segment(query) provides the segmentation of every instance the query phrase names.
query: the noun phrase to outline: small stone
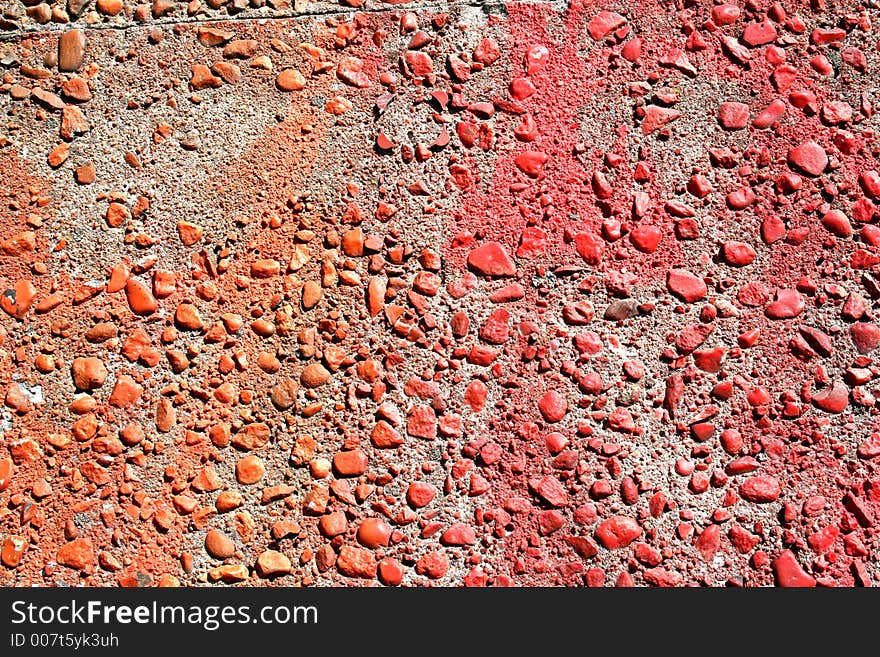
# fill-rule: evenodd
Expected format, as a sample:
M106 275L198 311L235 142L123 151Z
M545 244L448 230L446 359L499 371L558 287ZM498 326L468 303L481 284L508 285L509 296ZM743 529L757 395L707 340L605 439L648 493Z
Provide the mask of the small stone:
M74 29L68 31L61 35L58 46L58 67L60 71L69 72L77 71L82 66L85 44L85 35L80 29Z
M357 532L357 539L359 543L368 548L374 549L388 545L392 534L392 529L390 525L380 518L366 518L360 525Z
M683 301L690 303L697 301L705 297L708 291L705 281L701 278L684 269L671 269L667 275L667 288L670 292Z
M792 551L786 550L781 553L779 557L772 562L772 566L777 585L781 587L816 587L816 580L811 576L801 567Z
M212 64L210 68L212 73L219 76L225 82L231 84L238 83L241 79L241 71L239 67L230 62L220 60Z
M778 34L774 25L770 20L766 19L760 22L747 24L743 32L742 39L748 46L755 47L773 42L777 38Z
M339 572L345 576L358 578L371 579L376 577L377 566L374 555L367 549L346 545L344 545L341 549L338 557L336 561L336 566Z
M374 446L378 448L392 448L397 447L403 444L404 440L403 436L384 420L380 420L371 432L371 441Z
M204 324L200 317L198 310L192 303L182 303L177 306L175 313L175 323L181 329L198 331L204 329Z
M615 516L600 523L595 532L596 539L607 549L619 549L627 546L639 537L642 533L642 529L636 520L627 516Z
M516 272L516 267L504 247L496 242L489 242L471 251L468 255L467 260L469 267L478 273L485 276L499 277L514 276Z
M235 546L233 541L223 533L217 530L210 530L206 533L205 542L205 550L211 557L220 560L224 560L233 556L235 552Z
M529 481L529 488L546 503L553 507L564 507L568 502L568 495L564 488L557 478L553 476L547 475L540 479L536 478Z
M234 32L208 27L201 26L197 29L199 42L203 45L210 47L218 46L228 42L234 35Z
M12 476L14 472L14 466L12 460L8 458L0 459L0 492L6 490L12 481Z
M655 105L649 105L644 108L645 116L642 122L642 134L647 135L663 127L669 123L676 120L681 117L681 112L673 108L662 107Z
M69 101L76 102L86 102L93 98L87 82L81 77L76 76L62 84L62 96Z
M230 59L249 59L255 55L259 47L258 41L253 39L245 39L243 40L234 40L229 42L223 50L223 57Z
M233 447L244 450L249 451L261 448L267 444L271 436L271 431L265 423L254 423L247 425L233 436L230 441Z
M63 545L58 551L56 555L56 559L59 564L75 570L83 570L92 565L95 559L95 555L91 539L87 538L78 538Z
M2 544L2 549L0 549L0 563L10 568L16 568L20 563L28 544L27 539L21 536L10 535L5 538Z
M301 303L304 310L309 310L315 307L322 297L323 295L323 291L320 285L315 281L310 280L305 283L303 287Z
M765 313L767 317L777 320L794 318L801 314L805 307L805 302L803 297L797 290L791 289L779 289L776 293L775 300L767 305L765 309Z
M293 68L289 68L281 71L276 78L276 85L281 91L290 92L304 89L306 85L306 80L302 73L297 69Z
M865 322L860 322L853 324L850 328L850 332L852 340L857 350L861 354L866 354L875 350L880 344L880 327L873 323Z
M295 404L298 391L298 387L295 381L291 379L286 379L273 386L270 393L270 397L273 404L280 410L287 410Z
M354 477L359 476L365 473L369 462L368 456L361 450L342 451L335 454L332 462L334 470L338 476L347 477Z
M600 237L592 233L579 233L574 236L575 247L577 252L587 264L594 266L598 266L601 262L605 249L605 241Z
M186 246L192 246L202 240L204 229L198 225L188 221L183 220L178 222L177 226L178 234L182 243Z
M541 414L547 422L554 423L561 421L565 416L568 409L568 405L564 396L553 389L544 394L538 402L538 407Z
M768 503L777 500L781 493L781 487L778 481L774 477L766 476L756 476L745 480L739 487L739 495L748 501L758 504Z
M524 151L517 156L515 160L516 166L529 177L536 178L540 176L549 157L546 153L538 151Z
M37 292L36 288L30 280L22 279L17 282L13 288L6 289L0 296L0 307L11 316L17 319L23 319L32 305Z
M153 313L157 310L158 304L149 287L140 281L134 278L129 278L125 285L125 290L130 309L136 314L141 315L148 315Z
M265 466L262 459L254 455L247 455L238 461L235 466L236 478L238 482L244 485L251 485L260 481L263 477L265 473Z
M123 10L123 0L96 0L96 8L101 14L109 16L116 16Z
M247 580L249 575L248 568L241 564L230 564L208 570L208 580L215 581L221 580L227 583L233 583Z
M348 522L345 513L341 511L336 511L322 516L319 521L318 526L321 534L328 538L337 536L346 532L348 528Z
M304 368L300 376L300 382L304 387L312 389L317 388L324 385L330 381L331 374L324 366L319 363L311 363Z
M730 25L734 23L741 17L741 9L735 5L729 4L723 4L712 7L711 14L712 21L718 26Z
M256 572L262 578L272 578L286 575L290 573L291 566L291 562L289 558L281 552L274 550L266 550L259 555L256 564Z
M143 393L143 387L139 384L129 375L122 375L117 378L115 386L108 400L109 405L119 408L126 408L134 404L139 400Z
M640 224L630 232L630 239L634 247L639 251L645 253L652 253L656 251L662 238L662 231L656 226Z
M740 102L725 102L720 105L718 116L718 120L721 127L727 130L736 130L745 128L748 124L750 109L748 105Z
M440 537L440 543L445 546L459 546L474 545L477 541L477 537L473 528L467 525L461 523L457 523L448 528Z
M788 162L790 166L810 176L818 176L823 173L828 164L828 157L824 149L818 144L812 141L808 141L790 150L788 154Z
M70 146L66 143L62 143L57 146L51 151L47 157L47 162L52 168L56 168L60 166L68 159L70 151Z
M417 574L433 579L440 579L446 574L449 568L449 564L447 556L443 552L437 551L428 553L418 560L415 567Z
M737 267L742 267L750 264L756 259L756 252L752 246L742 242L730 241L724 243L722 247L722 256L727 264Z
M402 583L404 572L402 566L395 558L387 557L378 563L378 575L381 582L387 586L398 586Z
M104 383L108 375L108 371L101 360L94 357L86 357L84 358L77 358L72 362L71 371L74 383L78 389L88 391L100 388Z
M824 228L837 237L846 238L851 237L853 232L852 227L848 218L840 209L832 209L823 215L821 222Z
M614 12L606 11L601 11L588 22L587 26L587 30L591 37L596 41L600 41L615 30L625 24L626 20L623 16Z
M841 381L834 381L833 383L812 396L812 401L815 406L829 413L835 414L843 412L847 407L849 400L849 390L845 384Z
M91 164L87 164L74 169L74 177L77 183L83 185L88 185L94 183L96 179L96 173L94 168Z
M195 91L199 91L210 88L216 88L222 86L223 80L218 76L214 75L206 65L201 64L191 65L190 88Z
M413 482L407 489L406 497L408 504L414 508L422 508L430 504L436 494L435 488L429 484L421 482Z

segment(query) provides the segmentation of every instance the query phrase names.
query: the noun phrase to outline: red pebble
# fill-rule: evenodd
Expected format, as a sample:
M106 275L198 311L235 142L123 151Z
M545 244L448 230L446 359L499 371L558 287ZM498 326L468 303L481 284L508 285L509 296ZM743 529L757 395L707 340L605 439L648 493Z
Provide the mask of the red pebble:
M684 269L671 269L667 275L667 287L669 291L683 301L690 303L697 301L705 297L707 293L707 286L703 279Z
M739 490L740 496L753 503L760 504L772 502L779 498L781 491L781 487L778 481L774 477L768 476L756 476L746 480L740 485Z
M789 550L785 550L772 563L776 584L781 587L816 587L816 579L805 572L798 562L794 554Z
M632 518L625 516L615 516L600 523L595 532L597 540L605 547L609 549L617 549L625 547L631 543L642 534L642 529L638 523Z

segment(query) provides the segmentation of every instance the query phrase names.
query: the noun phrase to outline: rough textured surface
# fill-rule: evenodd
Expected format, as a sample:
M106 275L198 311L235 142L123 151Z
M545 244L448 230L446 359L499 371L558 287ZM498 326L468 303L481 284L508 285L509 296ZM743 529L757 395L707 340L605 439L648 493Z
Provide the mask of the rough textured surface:
M880 169L874 114L880 63L874 2L599 2L411 5L364 0L323 3L250 0L138 4L120 0L31 2L2 4L0 174L0 386L0 585L243 586L298 585L871 586L878 578L880 490L877 366Z

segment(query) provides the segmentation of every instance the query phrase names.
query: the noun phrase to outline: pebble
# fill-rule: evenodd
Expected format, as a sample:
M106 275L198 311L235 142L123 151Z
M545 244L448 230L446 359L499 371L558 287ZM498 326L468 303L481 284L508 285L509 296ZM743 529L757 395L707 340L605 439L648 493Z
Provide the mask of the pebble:
M279 551L273 550L265 550L258 556L255 568L259 577L264 578L271 578L288 575L291 569L291 561L286 555Z
M821 222L823 227L835 236L843 238L847 238L852 236L853 230L848 218L840 209L833 209L822 215Z
M867 354L875 350L880 344L880 327L873 323L869 322L858 322L850 326L850 333L853 343L860 354Z
M518 168L529 177L536 178L540 176L543 172L544 167L548 160L548 155L540 151L524 151L517 156L515 162Z
M781 487L778 481L774 477L766 476L756 476L746 479L739 487L739 492L741 497L750 502L758 504L773 502L777 500L781 493Z
M392 530L391 526L386 522L379 518L366 518L360 524L357 531L357 539L360 544L367 548L374 549L388 545L391 538Z
M670 292L683 301L690 303L695 302L705 297L708 291L707 286L703 279L684 269L672 269L667 272L667 278L666 282L667 288Z
M0 306L7 313L14 318L19 320L23 319L32 305L37 292L36 288L30 280L22 279L17 282L13 288L7 288L0 297Z
M298 390L298 385L291 379L286 379L281 381L271 388L270 394L270 398L274 406L282 411L290 409L294 405L296 401Z
M59 548L56 554L56 561L61 565L76 570L81 571L93 566L95 559L95 554L92 541L88 538L78 538L64 544Z
M416 562L415 569L417 574L433 579L440 579L448 572L449 566L449 562L445 553L440 551L428 552Z
M387 586L398 586L403 582L404 570L401 564L395 558L387 557L378 562L378 576L381 582Z
M235 468L236 478L238 482L244 485L251 485L260 481L263 477L265 473L265 466L263 460L254 455L248 455L239 460L236 464Z
M568 501L568 495L563 487L557 478L553 476L548 475L541 478L537 478L529 481L529 488L546 503L553 507L564 507Z
M335 565L339 572L344 575L349 577L371 579L375 578L377 573L377 564L373 555L369 550L362 548L347 545L343 545L341 549Z
M626 20L623 16L614 12L606 11L601 11L588 22L587 26L587 30L590 35L595 41L599 41L618 28L625 24Z
M142 315L149 315L157 311L158 303L147 285L134 278L129 278L125 285L125 290L128 303L130 308L135 314Z
M368 456L362 450L352 450L335 454L332 462L333 468L338 476L347 477L354 477L359 476L365 473L369 462Z
M300 377L300 383L306 388L312 389L320 387L328 383L331 378L331 374L324 366L319 363L311 363L302 370Z
M816 580L803 569L798 562L794 554L791 550L784 550L772 563L773 570L777 586L784 587L816 587Z
M812 401L815 406L829 413L842 413L847 407L849 400L849 389L842 381L834 381L831 385L812 395Z
M797 290L791 289L778 289L775 295L774 301L768 304L765 309L766 316L775 320L790 319L796 317L802 313L805 307L805 302L804 298Z
M828 165L828 157L825 151L820 145L813 141L807 141L789 150L787 159L789 165L803 173L814 177L822 174Z
M223 83L221 78L214 75L210 69L205 65L201 64L190 66L191 73L190 78L190 87L192 90L199 91L210 88L215 88L220 87Z
M608 549L618 549L626 547L642 535L643 531L640 525L634 519L627 516L615 516L601 522L596 528L595 533L596 540L604 547Z
M232 557L235 552L235 546L233 541L223 533L217 530L210 530L206 533L205 540L205 549L209 556L215 559L224 560Z
M757 254L752 246L743 242L731 241L723 243L722 250L722 256L727 264L737 267L741 267L746 266L754 262Z
M467 262L469 267L479 274L490 277L507 277L516 275L516 267L505 248L497 242L489 242L471 251L468 255Z
M406 499L409 505L415 508L422 508L430 504L436 495L436 491L432 485L421 482L413 482L408 488L406 494Z
M548 422L553 423L560 422L566 415L568 408L568 404L564 396L553 389L544 394L538 402L538 408L543 418Z
M83 357L74 359L71 365L71 372L74 383L77 389L82 390L89 391L97 389L103 386L108 376L108 372L104 364L100 359L93 357Z
M721 104L718 113L718 120L721 127L727 130L736 130L745 128L748 124L750 112L750 107L746 104L738 102L729 101Z
M86 39L84 33L78 29L72 29L63 33L59 38L58 53L58 67L60 71L69 72L74 72L79 70L83 63L84 52Z
M14 465L11 459L7 458L0 459L0 492L6 490L9 486L12 480L14 472Z
M15 568L20 564L28 545L27 539L21 536L12 535L8 535L4 540L0 549L0 563L10 568Z

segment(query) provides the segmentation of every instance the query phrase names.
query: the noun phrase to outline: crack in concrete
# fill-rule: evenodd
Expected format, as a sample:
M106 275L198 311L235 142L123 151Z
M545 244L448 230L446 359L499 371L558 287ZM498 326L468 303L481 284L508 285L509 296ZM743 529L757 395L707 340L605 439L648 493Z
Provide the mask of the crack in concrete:
M322 8L298 11L295 3L292 11L281 12L273 10L271 15L257 15L251 14L239 17L231 15L211 17L171 18L167 19L160 18L142 22L134 21L94 24L62 23L26 25L17 30L11 30L0 35L0 42L8 43L17 41L27 36L34 36L46 34L59 34L71 29L79 29L84 32L123 31L156 27L174 27L178 25L197 25L227 23L265 22L283 20L305 20L324 17L343 16L355 13L386 13L396 11L438 11L460 7L480 8L487 13L505 14L507 4L545 4L549 6L564 5L568 2L549 0L542 1L514 0L507 2L456 1L452 0L448 2L434 3L410 3L402 5L359 7L341 7L337 5L326 5Z

